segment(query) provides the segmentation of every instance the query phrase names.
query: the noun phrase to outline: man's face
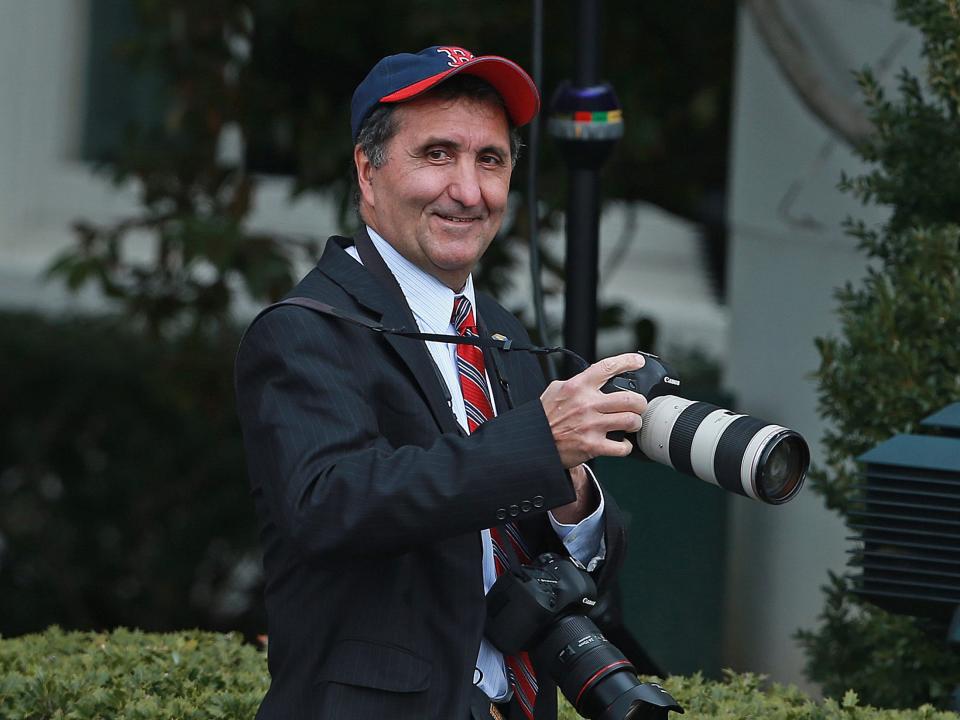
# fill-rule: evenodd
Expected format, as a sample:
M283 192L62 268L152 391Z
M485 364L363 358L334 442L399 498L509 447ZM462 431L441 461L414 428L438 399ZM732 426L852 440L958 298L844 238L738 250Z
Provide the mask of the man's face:
M512 166L510 154L510 129L504 112L498 105L461 98L446 101L429 95L398 105L394 115L398 129L386 147L386 163L375 169L358 146L355 150L363 215L367 223L397 249L403 256L457 292L498 231L507 202Z

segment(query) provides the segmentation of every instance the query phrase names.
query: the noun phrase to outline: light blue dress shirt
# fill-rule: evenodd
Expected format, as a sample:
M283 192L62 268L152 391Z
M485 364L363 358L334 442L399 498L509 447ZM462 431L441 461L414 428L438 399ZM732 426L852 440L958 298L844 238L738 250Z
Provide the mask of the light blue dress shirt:
M405 258L371 228L367 227L368 234L385 263L397 280L421 332L457 335L451 321L454 299L457 294L466 295L476 314L476 298L471 274L460 293L455 293L440 281ZM602 492L588 466L587 471L595 483L600 500L598 508L589 516L576 525L559 523L549 511L550 523L571 556L589 570L593 571L606 555L603 528L604 501ZM491 699L501 701L510 697L512 691L507 678L502 654L483 637L473 680ZM469 433L456 363L456 345L427 340L426 345L449 390L452 401L452 409L460 425ZM488 530L481 530L484 588L487 593L496 580L491 536ZM346 250L357 262L362 262L354 245ZM488 396L494 401L487 377Z

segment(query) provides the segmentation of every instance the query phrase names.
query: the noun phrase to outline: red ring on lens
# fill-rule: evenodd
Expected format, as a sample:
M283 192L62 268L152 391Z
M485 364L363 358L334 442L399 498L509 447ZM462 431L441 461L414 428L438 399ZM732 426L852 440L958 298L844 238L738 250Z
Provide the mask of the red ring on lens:
M607 673L607 671L613 668L624 665L632 665L628 660L624 659L608 665L599 670L586 681L579 692L574 703L574 707L579 707L580 701L583 694L599 677Z

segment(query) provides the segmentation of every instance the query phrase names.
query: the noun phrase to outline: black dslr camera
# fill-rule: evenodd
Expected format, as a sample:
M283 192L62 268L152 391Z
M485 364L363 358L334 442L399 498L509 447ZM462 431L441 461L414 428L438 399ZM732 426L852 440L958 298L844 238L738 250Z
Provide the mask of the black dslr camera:
M544 553L532 563L502 574L487 595L486 637L506 655L515 655L525 649L539 667L545 669L580 715L592 720L666 720L669 709L683 714L683 710L660 685L639 682L634 667L618 649L606 639L588 615L596 605L597 590L593 579L570 560L554 553Z

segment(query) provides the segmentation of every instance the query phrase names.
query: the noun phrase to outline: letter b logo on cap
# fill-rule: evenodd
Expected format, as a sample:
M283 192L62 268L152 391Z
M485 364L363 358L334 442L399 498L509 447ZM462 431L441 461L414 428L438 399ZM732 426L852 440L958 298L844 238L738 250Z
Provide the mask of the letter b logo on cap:
M457 66L465 63L474 58L474 55L470 52L460 47L450 46L446 46L444 47L438 47L437 52L446 53L449 58L448 66L453 67L457 67Z

